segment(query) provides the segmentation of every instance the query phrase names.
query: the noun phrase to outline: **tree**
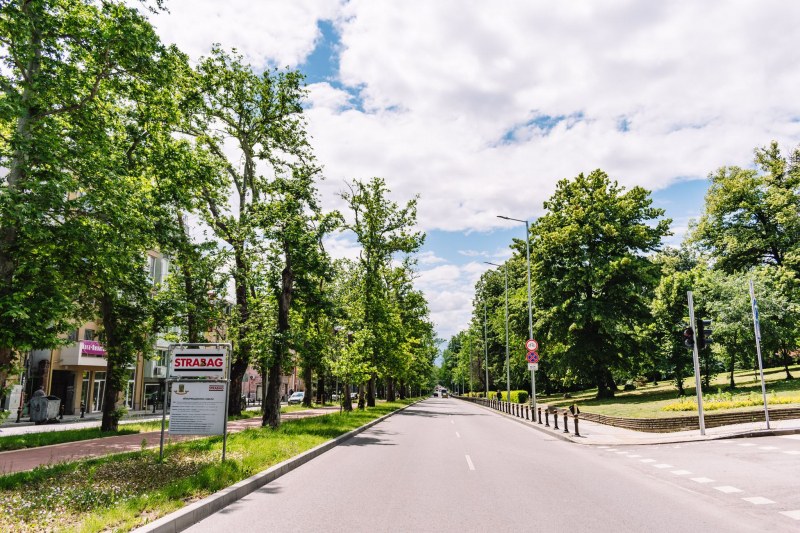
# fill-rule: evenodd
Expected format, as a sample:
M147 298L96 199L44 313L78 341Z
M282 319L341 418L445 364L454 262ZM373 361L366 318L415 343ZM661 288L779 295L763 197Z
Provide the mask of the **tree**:
M544 204L548 212L533 225L533 232L537 252L532 274L537 288L537 330L545 333L547 354L563 377L572 372L595 382L598 397L613 396L616 386L613 372L632 368L631 354L637 353L635 330L637 325L649 319L648 298L657 279L657 269L645 254L658 250L662 237L669 234L669 219L656 220L665 212L652 207L648 192L638 186L626 191L599 169L586 176L581 174L572 180L560 180L553 196Z
M770 146L756 150L756 162L761 171L731 167L722 167L710 176L711 184L706 195L706 212L701 218L693 237L707 249L715 260L715 267L727 272L733 272L764 264L789 267L798 272L800 265L800 152L796 149L790 161L781 156L777 143L773 142Z
M262 223L263 212L270 200L269 193L270 174L284 173L311 160L302 117L302 100L305 94L301 74L295 71L280 72L267 69L259 76L235 54L230 55L215 45L210 56L202 60L197 68L197 78L200 88L195 97L186 101L191 117L183 130L194 137L198 145L208 152L222 171L216 187L205 187L202 192L204 219L214 231L215 235L229 246L232 259L230 269L234 282L236 327L231 330L234 351L231 372L230 413L240 412L241 380L252 359L250 306L253 278L264 243ZM239 153L231 158L226 153L226 142L236 146ZM283 283L291 284L291 272L287 269ZM281 350L289 350L284 340L280 340ZM284 312L291 300L283 300ZM288 322L277 327L288 329Z
M57 346L60 333L74 326L81 280L69 269L74 253L63 253L86 236L81 233L70 233L76 226L63 223L76 215L68 195L83 188L75 168L90 155L97 130L84 127L103 117L103 102L115 101L112 93L130 89L152 66L152 58L161 46L150 24L135 10L116 2L37 2L15 0L4 2L0 14L0 96L0 168L8 169L0 189L0 316L0 382L13 364L13 349Z
M356 180L349 185L349 192L342 193L342 198L349 204L354 220L344 226L354 232L361 247L359 262L364 272L364 313L363 324L367 331L365 338L368 359L372 367L372 375L369 381L367 404L371 407L375 405L375 382L381 357L382 328L387 314L385 291L382 281L382 274L389 266L394 254L401 253L410 254L418 250L424 240L424 233L412 231L416 221L416 198L409 201L402 208L388 198L388 191L382 178L374 178L366 184Z

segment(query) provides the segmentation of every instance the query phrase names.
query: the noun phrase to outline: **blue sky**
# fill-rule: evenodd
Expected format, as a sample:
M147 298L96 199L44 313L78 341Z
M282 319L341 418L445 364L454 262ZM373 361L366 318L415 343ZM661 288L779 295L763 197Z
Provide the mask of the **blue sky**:
M417 286L426 293L440 337L448 338L468 323L474 282L488 267L483 260L504 260L512 239L523 235L523 228L501 221L496 214L530 220L542 214L542 204L553 192L558 180L600 168L625 187L638 185L653 191L653 202L674 220L672 243L680 242L690 219L700 216L708 174L723 165L752 166L753 149L775 140L786 151L800 144L800 101L796 96L800 81L800 38L794 24L800 17L800 3L771 0L756 3L724 1L575 0L558 4L544 0L510 0L498 3L451 0L333 0L253 1L169 0L170 14L154 17L160 35L197 59L209 51L213 42L239 51L257 70L278 66L298 69L306 73L309 93L305 112L314 149L327 177L319 186L324 208L344 209L339 196L346 180L382 177L400 204L420 193L418 223L428 236L420 258ZM354 257L359 247L345 234L329 238L328 249L336 255Z

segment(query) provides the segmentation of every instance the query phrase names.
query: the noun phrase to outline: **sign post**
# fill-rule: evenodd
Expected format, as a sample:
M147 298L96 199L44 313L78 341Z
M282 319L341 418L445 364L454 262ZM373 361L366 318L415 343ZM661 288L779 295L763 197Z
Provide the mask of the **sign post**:
M164 437L166 422L166 406L170 404L170 434L191 435L223 435L222 461L226 458L227 435L227 415L229 399L230 367L230 344L212 343L170 344L168 353L169 361L167 378L165 383L160 452L160 459L163 460Z
M770 422L763 370L762 357L760 343L761 339L760 326L758 307L754 292L754 286L751 278L749 281L749 287L754 325L754 329L757 352L757 357L759 368L762 393L764 408L766 425L766 429L770 429Z
M693 355L693 361L695 376L696 390L698 410L699 425L701 435L705 435L705 428L701 379L699 363L699 356L697 342L697 331L695 322L693 296L692 292L688 290L687 297L690 317L690 327L693 333L692 341Z
M535 372L538 368L539 356L537 351L539 347L538 342L534 339L528 339L525 344L525 346L528 351L526 358L528 362L528 367L531 372L532 403L532 407L534 414L536 411L536 399L535 376Z

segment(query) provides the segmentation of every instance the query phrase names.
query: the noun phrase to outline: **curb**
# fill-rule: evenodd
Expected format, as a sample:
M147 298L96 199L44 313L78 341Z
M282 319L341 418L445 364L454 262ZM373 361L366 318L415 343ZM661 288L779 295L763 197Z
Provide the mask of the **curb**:
M419 400L402 408L385 415L349 432L317 446L299 455L284 461L209 496L132 531L139 533L177 533L199 522L258 489L328 451L334 447L415 404L423 400Z

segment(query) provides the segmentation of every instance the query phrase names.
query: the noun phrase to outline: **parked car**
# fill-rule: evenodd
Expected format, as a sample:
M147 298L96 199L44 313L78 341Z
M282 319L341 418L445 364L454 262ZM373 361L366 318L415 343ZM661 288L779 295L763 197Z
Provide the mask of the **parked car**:
M358 394L357 392L353 392L352 394L351 392L351 400L358 400Z
M288 401L288 405L299 404L303 402L304 396L304 392L302 391L297 391L299 392L295 392L289 397Z

